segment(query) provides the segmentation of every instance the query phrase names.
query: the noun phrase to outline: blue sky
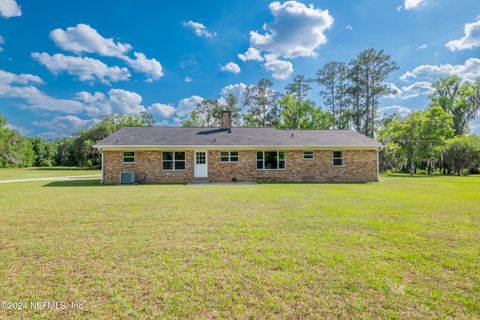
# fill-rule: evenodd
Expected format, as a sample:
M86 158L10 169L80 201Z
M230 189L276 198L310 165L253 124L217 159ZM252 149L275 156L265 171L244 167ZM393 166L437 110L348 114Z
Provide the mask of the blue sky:
M383 111L404 113L412 109L423 109L427 105L431 82L443 76L456 73L468 81L480 77L480 0L361 0L349 1L329 0L280 2L257 0L219 1L181 1L171 2L139 0L52 1L0 0L0 113L6 115L12 127L25 134L50 138L66 135L96 123L101 115L112 112L137 113L145 109L153 114L158 124L178 124L202 98L219 98L230 93L240 95L246 86L265 78L271 79L276 89L281 90L298 73L312 78L320 66L331 60L348 61L364 48L384 49L398 64L400 69L392 74L388 82L399 89L398 94L381 100ZM318 87L314 86L310 98L321 104ZM480 133L480 120L472 123L473 132Z

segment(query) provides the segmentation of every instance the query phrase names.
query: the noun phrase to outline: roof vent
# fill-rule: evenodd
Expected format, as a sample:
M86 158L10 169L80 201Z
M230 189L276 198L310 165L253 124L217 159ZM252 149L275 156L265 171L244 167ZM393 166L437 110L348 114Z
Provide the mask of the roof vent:
M294 135L293 131L291 134L291 137L295 136Z

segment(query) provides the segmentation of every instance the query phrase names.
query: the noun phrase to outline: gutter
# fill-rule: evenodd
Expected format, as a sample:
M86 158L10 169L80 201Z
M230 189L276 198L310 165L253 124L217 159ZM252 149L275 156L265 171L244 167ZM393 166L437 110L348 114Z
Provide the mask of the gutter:
M259 149L285 149L299 150L312 149L319 150L323 149L328 150L342 149L359 150L378 150L383 147L383 145L363 146L330 145L321 146L307 145L236 145L217 145L211 144L213 145L94 145L93 147L101 150L108 149L116 150L137 149L139 150L146 149L170 150L175 149L201 149L216 150L217 148L224 149L252 150Z
M104 182L104 154L102 149L101 152L101 182L99 183L103 184Z

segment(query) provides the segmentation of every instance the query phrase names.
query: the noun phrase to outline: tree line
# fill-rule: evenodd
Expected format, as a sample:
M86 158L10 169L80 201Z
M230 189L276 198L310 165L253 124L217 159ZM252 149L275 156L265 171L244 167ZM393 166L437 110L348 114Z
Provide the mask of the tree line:
M460 174L477 171L480 163L479 137L469 134L468 123L478 115L480 108L480 82L462 81L457 75L441 79L433 84L433 92L426 110L413 112L405 116L379 114L379 100L384 96L397 93L386 81L392 72L398 69L397 64L383 50L365 49L348 62L333 61L325 63L311 79L297 74L281 93L273 89L273 83L267 79L261 79L257 84L246 87L241 106L236 96L230 95L225 99L204 99L181 124L188 127L214 127L220 125L220 112L226 110L232 111L233 126L272 127L283 129L351 129L382 142L385 146L380 153L380 166L382 171L404 172L413 174L420 170L430 173L437 171ZM105 116L91 128L77 132L73 136L49 141L39 138L27 138L6 127L6 120L0 117L0 166L43 166L58 165L98 167L101 161L98 151L93 148L94 144L124 126L148 126L153 124L153 117L146 112L138 116L117 114ZM308 98L311 90L316 90L321 97L323 108Z
M7 127L7 120L4 116L0 115L0 167L38 167L61 166L75 166L97 168L101 166L101 156L97 149L93 148L96 143L121 128L127 126L149 126L153 125L153 117L147 113L142 113L140 116L117 114L108 115L103 117L100 122L88 129L78 131L71 137L65 137L52 140L47 140L36 137L35 138L25 137L13 130Z

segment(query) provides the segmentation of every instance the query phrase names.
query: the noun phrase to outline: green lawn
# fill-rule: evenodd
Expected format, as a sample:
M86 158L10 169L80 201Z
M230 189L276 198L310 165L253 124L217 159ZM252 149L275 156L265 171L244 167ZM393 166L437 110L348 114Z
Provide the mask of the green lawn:
M61 301L84 304L84 311L52 311L46 310L0 311L0 317L91 318L178 318L295 319L380 318L389 319L448 318L471 319L480 317L480 177L420 177L393 176L382 178L382 183L354 184L281 184L200 186L166 185L100 186L97 181L26 182L0 185L0 301Z
M95 170L82 168L72 167L44 167L40 168L0 168L0 180L24 179L35 178L58 177L68 176L89 175L101 174L100 170Z

